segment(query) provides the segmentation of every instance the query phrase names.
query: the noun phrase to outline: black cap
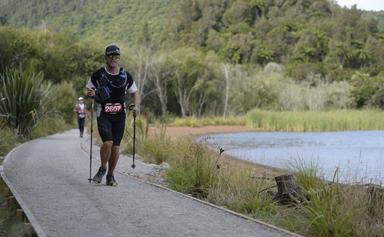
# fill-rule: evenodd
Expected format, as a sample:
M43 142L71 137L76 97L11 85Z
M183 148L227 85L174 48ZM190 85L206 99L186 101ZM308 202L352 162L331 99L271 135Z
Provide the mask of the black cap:
M110 45L106 47L105 51L105 55L120 55L120 50L118 46L113 44L114 45Z

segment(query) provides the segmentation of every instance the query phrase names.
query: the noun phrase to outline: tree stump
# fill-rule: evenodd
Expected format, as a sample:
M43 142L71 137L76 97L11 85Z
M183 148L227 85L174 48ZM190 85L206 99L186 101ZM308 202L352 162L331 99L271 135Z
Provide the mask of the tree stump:
M291 174L287 174L289 175L283 175L274 177L277 184L278 191L275 195L274 200L282 204L286 204L299 203L303 202L303 197L301 188L297 186L293 175Z

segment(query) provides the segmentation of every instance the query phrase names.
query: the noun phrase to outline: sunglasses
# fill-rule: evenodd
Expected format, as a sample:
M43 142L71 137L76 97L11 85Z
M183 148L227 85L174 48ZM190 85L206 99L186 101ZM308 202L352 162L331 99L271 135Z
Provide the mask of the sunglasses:
M120 59L120 55L108 55L107 58L113 60L111 59L115 60Z

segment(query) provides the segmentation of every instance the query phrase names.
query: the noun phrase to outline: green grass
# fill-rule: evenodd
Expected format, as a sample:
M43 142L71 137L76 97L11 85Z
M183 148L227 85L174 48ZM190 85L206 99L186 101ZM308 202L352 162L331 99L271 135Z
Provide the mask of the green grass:
M204 117L200 118L192 117L179 118L175 118L175 120L168 125L172 126L181 126L196 127L214 125L239 125L243 126L246 125L246 118L243 116L232 116L230 117Z
M160 164L165 161L168 160L170 155L172 151L172 143L169 137L165 136L165 127L162 127L162 130L159 136L153 137L147 137L146 139L142 139L140 144L139 145L139 151L145 162L149 163Z
M353 130L380 130L384 129L384 112L377 110L348 110L326 111L311 111L289 112L276 112L270 111L252 110L247 115L247 125L263 130L276 131L330 131Z
M210 156L208 150L201 145L193 143L189 141L181 141L185 144L177 143L179 149L175 150L171 160L169 160L170 168L166 173L166 177L169 182L171 188L181 192L188 193L199 198L206 198L210 188L215 182L217 177L216 172L216 167L214 161Z

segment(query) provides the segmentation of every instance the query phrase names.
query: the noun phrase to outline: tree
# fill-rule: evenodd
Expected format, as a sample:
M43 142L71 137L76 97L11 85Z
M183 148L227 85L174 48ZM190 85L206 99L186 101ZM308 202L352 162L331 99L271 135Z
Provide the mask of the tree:
M173 52L171 62L174 68L174 70L172 74L172 78L174 86L174 91L181 110L181 115L184 117L191 114L191 97L193 93L200 89L204 83L203 76L204 76L203 65L200 63L203 55L201 55L191 48L182 48Z
M35 67L36 62L41 56L42 51L39 44L37 35L38 34L30 30L25 29L21 30L14 29L10 27L0 27L0 70L4 70L6 68L17 68L21 71Z
M351 95L355 102L357 107L360 108L367 105L368 102L375 93L379 88L379 84L377 83L377 79L369 77L369 75L364 73L357 72L352 76L351 83L353 88L351 90Z
M168 92L169 85L171 80L172 67L168 63L167 55L163 54L160 54L152 58L150 70L150 74L149 78L153 83L155 87L156 93L159 99L161 107L161 113L163 117L167 112Z
M228 107L229 107L230 98L235 91L233 88L233 85L235 78L242 78L242 72L243 74L241 67L238 65L234 65L226 63L222 63L221 66L224 76L224 94L223 113L223 117L225 117L228 115L229 111Z
M149 27L147 21L143 27L141 34L138 40L138 45L135 49L132 59L135 69L134 68L136 84L138 88L138 92L142 102L148 94L155 92L151 89L150 92L145 92L147 82L150 69L151 57L153 51L154 45L153 45L149 31Z

